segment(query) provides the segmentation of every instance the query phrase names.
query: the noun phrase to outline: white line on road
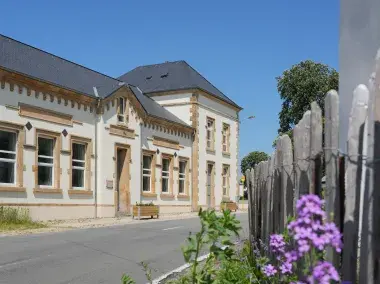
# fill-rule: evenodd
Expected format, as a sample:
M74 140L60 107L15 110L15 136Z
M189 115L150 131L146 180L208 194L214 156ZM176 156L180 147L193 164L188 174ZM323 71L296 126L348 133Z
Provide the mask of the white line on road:
M190 264L187 263L183 265L161 276L157 278L152 281L152 284L160 284L161 281L165 279L169 276L174 273L179 273L190 267ZM211 254L209 253L207 254L206 254L197 258L197 261L200 262L206 259ZM220 248L223 250L225 249L229 246L224 246Z
M44 257L36 257L22 260L18 261L11 262L3 265L0 265L0 269L6 268L6 267L10 266L17 265L28 262L36 260L41 259L46 256L42 256ZM47 255L47 257L52 256L50 255L51 254Z
M172 230L184 227L182 226L176 226L178 227L174 227L163 229L162 228L163 231Z

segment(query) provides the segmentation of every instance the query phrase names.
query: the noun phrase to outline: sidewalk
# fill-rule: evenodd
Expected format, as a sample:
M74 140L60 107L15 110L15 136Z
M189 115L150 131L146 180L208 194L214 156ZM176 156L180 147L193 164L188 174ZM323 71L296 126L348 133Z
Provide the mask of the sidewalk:
M188 212L190 213L160 214L159 218L150 219L150 218L138 220L131 217L122 217L100 218L75 219L69 220L59 220L44 222L42 222L48 226L45 228L36 229L18 230L2 232L1 231L0 236L25 235L32 234L47 233L60 232L75 229L98 228L103 227L114 226L118 226L132 224L141 224L149 222L159 222L163 221L185 219L194 218L198 217L198 212ZM237 214L244 213L247 211L237 211Z

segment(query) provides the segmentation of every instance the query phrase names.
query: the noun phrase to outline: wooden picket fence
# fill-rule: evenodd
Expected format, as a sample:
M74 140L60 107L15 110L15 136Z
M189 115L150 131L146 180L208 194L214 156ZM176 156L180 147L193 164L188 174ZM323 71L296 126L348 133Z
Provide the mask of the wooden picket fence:
M305 112L302 118L293 130L293 143L287 135L281 136L276 143L276 149L268 161L263 161L245 173L248 187L250 240L259 242L260 240L268 244L270 234L283 232L289 216L294 216L296 211L296 202L301 195L311 193L316 194L325 199L325 207L328 218L336 223L343 233L344 248L342 255L338 255L331 250L326 251L326 259L340 269L343 280L355 283L380 283L380 170L379 166L380 156L380 112L379 72L370 82L369 89L363 85L359 85L354 92L347 140L347 152L343 155L339 150L339 97L336 91L327 92L324 103L325 111L323 119L321 110L316 102L311 103L311 110ZM322 189L322 175L325 171L325 185Z

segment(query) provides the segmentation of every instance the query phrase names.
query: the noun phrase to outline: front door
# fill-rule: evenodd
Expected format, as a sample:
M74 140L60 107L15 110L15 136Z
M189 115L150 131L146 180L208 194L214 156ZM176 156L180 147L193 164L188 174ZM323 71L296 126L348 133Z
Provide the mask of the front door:
M210 208L212 207L212 198L213 180L213 164L209 163L207 165L207 194L206 198L207 202L207 207Z
M117 205L117 210L119 213L123 213L130 214L130 203L129 180L129 168L128 149L124 148L117 148Z

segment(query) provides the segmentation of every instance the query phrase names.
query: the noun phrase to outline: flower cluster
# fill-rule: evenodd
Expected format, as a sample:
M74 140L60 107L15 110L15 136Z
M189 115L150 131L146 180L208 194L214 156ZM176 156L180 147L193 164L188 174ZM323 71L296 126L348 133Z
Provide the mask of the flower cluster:
M336 225L332 222L326 222L326 214L323 209L323 201L317 195L303 195L297 202L297 219L288 224L289 235L295 242L294 248L290 250L282 235L274 234L270 236L269 249L275 254L279 263L278 268L270 264L263 267L263 272L267 277L271 277L275 275L288 275L292 273L293 264L312 251L323 251L327 246L331 246L337 253L341 252L342 246L342 236ZM311 276L307 279L308 283L330 283L331 280L339 281L339 275L331 263L327 262L319 262L316 264L312 264L312 269L310 270ZM305 283L303 282L293 282L296 283Z
M323 202L317 195L303 195L297 202L297 219L288 225L289 232L297 242L298 246L298 253L300 258L313 247L321 251L325 249L329 244L338 252L340 252L342 247L341 234L336 226L333 222L324 222L326 218L326 215L322 208Z
M328 262L319 262L314 268L312 274L309 278L308 281L311 283L329 284L331 280L339 281L340 280L338 272L336 270L332 264Z
M270 236L269 246L272 252L277 253L284 253L285 247L285 243L284 238L282 235L276 234L274 234Z

